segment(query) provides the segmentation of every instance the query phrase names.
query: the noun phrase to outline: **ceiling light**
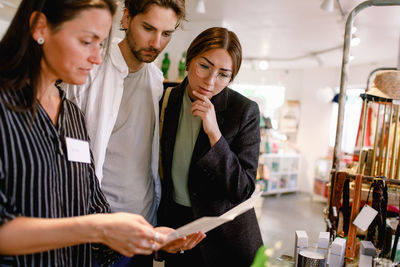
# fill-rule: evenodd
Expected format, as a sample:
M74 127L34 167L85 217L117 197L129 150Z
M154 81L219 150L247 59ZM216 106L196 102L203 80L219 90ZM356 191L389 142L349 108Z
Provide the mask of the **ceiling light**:
M268 61L264 60L261 60L258 65L259 69L262 70L267 70L269 68L269 64Z
M353 38L352 38L350 43L351 47L354 47L359 45L361 41L360 38L355 35L354 34Z
M324 0L321 5L320 7L322 7L320 8L328 12L332 12L334 9L334 0Z
M199 13L204 13L206 12L205 8L205 4L204 0L198 0L197 3L196 8L196 12Z

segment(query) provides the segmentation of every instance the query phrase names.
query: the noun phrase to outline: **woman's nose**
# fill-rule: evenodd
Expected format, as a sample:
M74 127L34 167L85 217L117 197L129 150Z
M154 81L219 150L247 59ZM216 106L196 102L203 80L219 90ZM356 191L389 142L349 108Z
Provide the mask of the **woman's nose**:
M101 51L100 47L97 47L92 50L92 53L89 58L89 61L94 64L100 65L102 62Z

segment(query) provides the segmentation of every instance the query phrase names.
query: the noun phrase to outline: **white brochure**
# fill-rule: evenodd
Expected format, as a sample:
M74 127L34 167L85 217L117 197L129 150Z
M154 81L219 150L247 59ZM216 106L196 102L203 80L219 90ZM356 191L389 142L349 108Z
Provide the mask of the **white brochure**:
M179 228L174 232L170 234L168 239L172 240L194 233L201 231L201 232L205 233L227 222L232 220L239 215L253 208L256 203L259 199L262 193L260 192L255 194L250 198L223 214L219 216L213 216L209 217L209 216L202 217Z

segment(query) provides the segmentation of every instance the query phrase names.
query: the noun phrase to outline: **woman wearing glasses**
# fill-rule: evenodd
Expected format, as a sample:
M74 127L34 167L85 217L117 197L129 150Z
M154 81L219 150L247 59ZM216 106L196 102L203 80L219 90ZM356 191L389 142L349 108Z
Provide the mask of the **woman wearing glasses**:
M239 71L242 57L241 46L236 35L224 28L214 27L206 30L194 39L187 51L186 67L188 74L182 83L172 90L166 103L161 140L162 176L163 190L159 213L159 224L176 228L204 216L217 216L222 214L250 197L254 190L259 151L260 136L259 123L259 110L257 104L227 87ZM233 220L207 233L207 237L198 246L191 250L166 256L166 267L171 266L250 266L257 250L263 244L254 208ZM165 93L161 103L167 98Z

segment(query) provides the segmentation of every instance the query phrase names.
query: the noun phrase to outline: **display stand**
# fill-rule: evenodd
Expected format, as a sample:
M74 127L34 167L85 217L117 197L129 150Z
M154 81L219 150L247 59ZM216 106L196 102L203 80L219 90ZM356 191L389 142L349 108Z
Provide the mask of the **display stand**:
M400 5L400 0L372 0L370 1L365 1L360 4L350 12L346 21L345 33L343 50L343 54L341 76L339 98L338 116L336 134L332 169L339 170L341 154L341 147L343 131L344 113L345 110L346 94L348 78L348 74L350 59L350 40L351 42L353 24L355 16L362 10L368 7L375 6L391 6Z
M378 181L383 181L388 187L393 188L397 191L400 184L400 155L398 131L399 127L399 121L400 101L367 94L362 94L363 104L363 112L361 118L361 125L359 128L360 148L357 169L355 173L348 171L338 172L332 169L331 182L331 188L329 202L329 211L327 219L329 232L334 236L342 230L337 226L340 218L347 217L349 229L343 227L342 236L347 236L348 240L346 250L346 257L347 261L354 261L357 255L357 241L356 237L357 227L352 224L353 220L358 215L361 201L366 201L370 185ZM345 192L343 177L353 185L352 192L352 206L351 217L348 211L345 216L345 208L342 209L342 214L339 213L341 194ZM367 114L371 114L368 110L373 107L377 108L377 119L373 126L375 134L374 138L373 147L364 147L365 143L366 128L370 125L370 120L367 120ZM398 206L398 194L392 195L388 194L388 198L384 208L386 214L387 204ZM373 73L382 70L394 69L392 68L380 68L371 72L367 85L367 92L368 92L371 77ZM351 202L348 194L346 202ZM345 201L343 195L343 207Z
M263 191L263 195L279 194L281 193L296 192L298 187L298 180L299 168L300 154L291 153L293 154L285 153L265 153L260 156L259 164L262 171L261 177L264 182Z
M385 130L386 124L384 122L380 133L379 146L378 145L378 136L377 131L374 145L377 149L371 151L370 156L373 160L372 169L368 170L372 175L370 176L365 175L368 158L360 148L359 166L357 175L346 172L339 172L341 163L341 149L343 130L344 116L346 97L346 90L348 79L348 73L350 60L350 43L354 17L362 10L371 6L389 6L400 5L400 0L379 0L363 2L350 12L346 22L340 87L337 127L331 175L329 203L329 207L326 218L328 231L330 231L333 238L336 236L338 229L340 199L343 189L348 189L348 183L350 179L355 185L353 191L351 216L345 208L346 218L350 220L346 222L350 227L346 230L344 234L348 239L346 247L346 262L355 262L357 242L356 233L357 229L352 222L359 212L360 202L362 198L362 184L369 184L378 180L397 188L400 180L388 179L385 177L376 177L376 174L381 175L386 175L391 173L392 166L400 166L395 161L396 157L390 157L395 162L389 162L389 156L390 146L385 146L385 137L390 141L390 136L385 136ZM361 128L361 148L364 143L365 126L369 100L385 106L383 122L387 115L389 118L389 125L391 125L394 112L392 106L389 111L385 108L388 101L382 101L382 99L369 99L365 96L363 109L364 113L362 121L364 127ZM396 112L397 119L396 126L398 122L399 108ZM343 200L347 207L349 199Z

